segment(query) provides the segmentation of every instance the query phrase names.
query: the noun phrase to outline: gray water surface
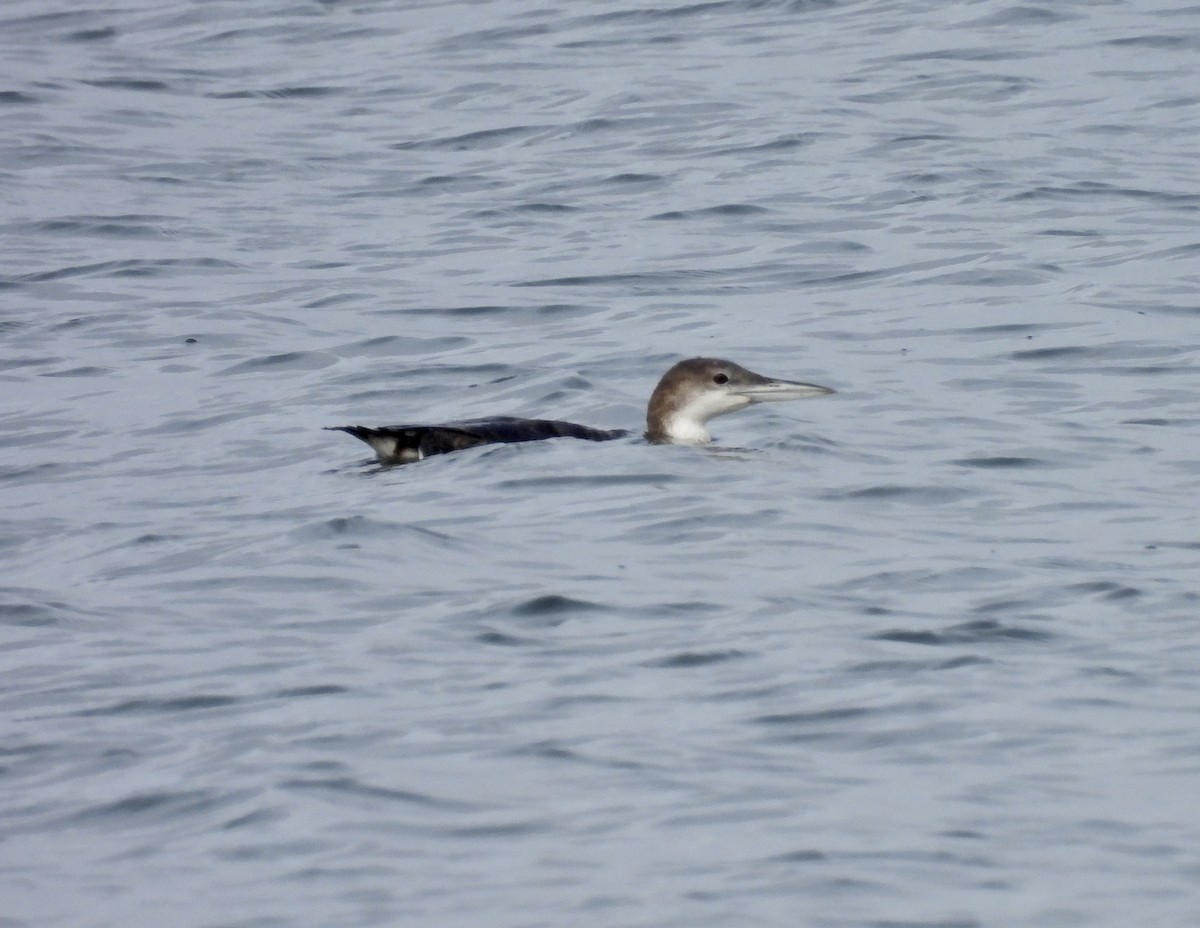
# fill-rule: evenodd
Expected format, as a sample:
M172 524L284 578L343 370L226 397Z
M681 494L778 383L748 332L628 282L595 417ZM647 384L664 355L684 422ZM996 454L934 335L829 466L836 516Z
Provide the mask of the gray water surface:
M242 2L9 0L0 10L0 925L4 928L387 926L526 928L1193 926L1200 923L1200 363L1200 6L1169 3L717 2ZM379 469L364 446L320 427L519 414L638 429L649 390L667 365L690 355L722 355L767 374L831 385L837 396L755 408L713 423L714 448L566 441L481 448L400 468Z

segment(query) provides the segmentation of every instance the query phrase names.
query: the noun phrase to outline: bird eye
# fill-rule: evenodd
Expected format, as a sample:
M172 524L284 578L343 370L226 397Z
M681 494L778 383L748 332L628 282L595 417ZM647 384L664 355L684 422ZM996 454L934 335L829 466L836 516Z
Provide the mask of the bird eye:
M723 373L717 373L713 378L714 383L721 385L726 384L729 380L729 376Z

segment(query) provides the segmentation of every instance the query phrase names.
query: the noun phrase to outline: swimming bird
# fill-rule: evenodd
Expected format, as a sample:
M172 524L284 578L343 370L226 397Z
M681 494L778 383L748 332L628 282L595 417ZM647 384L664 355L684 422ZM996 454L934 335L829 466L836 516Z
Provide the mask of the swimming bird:
M820 385L766 377L726 360L711 358L693 358L676 363L661 378L651 396L647 410L645 437L651 442L697 444L711 441L705 425L709 420L752 404L820 396L836 392ZM382 464L406 463L483 444L520 442L566 437L595 441L607 441L630 435L629 430L602 430L563 421L498 417L493 417L433 425L405 425L378 427L348 426L326 427L330 430L343 431L369 444Z

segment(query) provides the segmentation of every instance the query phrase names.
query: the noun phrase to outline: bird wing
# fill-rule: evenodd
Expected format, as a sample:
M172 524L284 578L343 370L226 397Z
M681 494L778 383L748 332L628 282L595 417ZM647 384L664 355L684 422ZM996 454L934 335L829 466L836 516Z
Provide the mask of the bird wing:
M428 456L461 450L483 444L524 442L560 437L567 437L595 441L612 440L628 434L625 430L601 430L563 421L522 419L513 417L492 417L438 425L397 425L374 428L359 426L338 426L329 429L346 432L370 445L384 463L405 463L420 460Z

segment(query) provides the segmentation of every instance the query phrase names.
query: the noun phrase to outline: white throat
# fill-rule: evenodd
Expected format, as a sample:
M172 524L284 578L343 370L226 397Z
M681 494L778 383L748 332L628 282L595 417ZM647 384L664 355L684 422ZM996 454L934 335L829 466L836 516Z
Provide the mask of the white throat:
M665 432L668 439L673 442L696 444L710 442L711 438L705 427L707 421L717 416L726 414L749 404L749 400L742 396L715 389L703 389L698 392L693 392L682 405L667 417Z
M699 444L711 442L711 437L701 422L694 418L683 414L677 414L667 421L665 431L666 437L672 442L692 444Z

